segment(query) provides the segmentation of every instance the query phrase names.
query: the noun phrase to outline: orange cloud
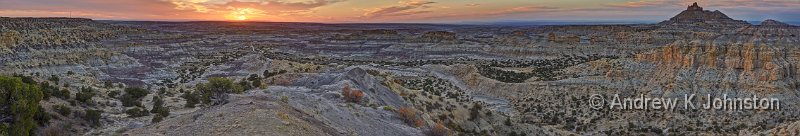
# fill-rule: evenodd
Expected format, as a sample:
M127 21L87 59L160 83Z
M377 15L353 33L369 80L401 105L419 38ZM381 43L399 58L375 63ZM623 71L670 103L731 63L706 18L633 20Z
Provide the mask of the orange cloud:
M670 17L695 1L707 9L720 10L734 18L745 20L760 20L766 17L790 22L799 21L800 1L794 0L647 0L612 2L597 4L583 4L579 2L567 1L556 2L541 1L497 0L490 3L480 3L468 1L439 0L268 0L0 0L0 16L31 16L35 17L54 16L67 16L87 18L121 20L226 20L243 19L261 21L341 22L457 22L463 20L489 21L494 20L546 20L550 19L567 20L592 20L596 19L611 20L620 20L633 19L658 21Z
M397 6L393 6L378 8L371 9L364 13L362 17L367 18L378 18L386 16L401 16L428 13L432 11L411 11L409 10L420 9L428 8L430 7L426 5L433 4L437 3L436 2L424 1L418 1L414 0L416 1L403 1L397 2L401 4L402 5Z
M639 1L634 1L617 4L605 4L610 7L627 8L634 8L651 7L658 6L673 5L677 5L677 3L673 1L659 0L643 0Z
M255 17L263 16L265 12L262 10L250 8L239 8L229 7L228 9L230 10L228 14L226 15L226 19L231 20L246 20Z

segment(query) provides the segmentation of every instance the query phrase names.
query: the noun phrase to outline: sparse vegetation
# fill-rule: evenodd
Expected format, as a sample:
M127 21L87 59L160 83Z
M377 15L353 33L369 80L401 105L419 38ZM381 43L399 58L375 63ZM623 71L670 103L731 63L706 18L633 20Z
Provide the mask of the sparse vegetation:
M149 112L138 107L134 107L134 108L129 109L124 112L128 115L128 116L133 118L147 116L149 115Z
M116 98L120 93L121 92L115 90L113 91L109 91L107 95L108 97L112 98Z
M167 117L170 113L170 110L166 107L164 107L164 102L161 97L156 96L156 97L153 98L154 101L152 109L149 111L152 113L159 115L163 117Z
M470 107L470 115L469 120L473 120L473 121L479 118L480 118L480 112L482 109L482 105L477 103L474 103L472 107L471 109Z
M151 121L152 123L156 123L162 121L163 119L165 117L160 114L155 114L157 115L154 115Z
M195 93L190 92L192 91L186 91L181 97L185 99L186 101L186 103L184 107L189 108L194 108L196 104L198 104L200 100L199 99L198 95Z
M48 77L48 80L54 83L58 83L60 79L59 78L59 77L55 75L51 75L49 79Z
M397 112L398 114L401 119L408 124L415 127L419 127L423 125L424 125L424 121L419 117L417 116L417 112L413 108L407 107L402 107L397 110Z
M125 94L122 95L120 99L122 103L122 105L126 107L137 106L142 106L141 103L141 99L147 95L149 91L141 88L127 88L123 91L125 91Z
M83 103L87 103L91 102L92 97L94 97L96 93L96 91L90 87L82 87L80 92L76 93L76 100Z
M15 135L32 135L37 126L37 115L41 115L42 109L39 105L39 101L43 100L43 94L39 87L34 84L36 83L28 83L24 82L24 78L16 77L10 77L0 76L0 110L0 119L4 120L8 119L8 122L4 121L0 121L0 134ZM33 81L32 79L28 81Z
M224 104L228 102L227 99L227 93L242 93L244 89L240 85L233 83L233 81L229 79L225 78L214 77L209 79L209 83L204 83L198 84L196 87L198 92L201 96L201 101L207 104L214 105Z
M63 105L53 105L52 108L58 113L63 116L68 117L72 112L71 108L67 106Z
M100 120L102 111L96 110L86 109L85 112L83 119L89 123L90 125L95 126L99 126L101 125Z
M596 55L578 56L568 56L566 55L557 59L534 60L496 60L484 65L477 65L478 73L485 77L508 83L521 83L532 77L537 77L539 81L551 81L560 79L560 70L572 66L604 58L610 58L614 59L618 57L614 56ZM532 68L534 71L526 72L519 72L500 69L499 67L528 68Z
M342 90L342 94L344 99L348 102L359 103L362 99L364 97L364 93L362 91L354 89L350 89L349 85L345 85Z
M59 98L63 100L69 100L71 98L70 93L68 90L64 89L63 89L59 91L55 91L51 92L51 96L53 96Z
M57 86L53 86L49 84L51 83L46 82L42 82L38 84L40 86L43 93L43 100L49 100L51 96L55 96L60 98L65 96L61 96L62 94L61 95ZM67 97L68 99L68 96Z
M436 122L431 128L430 135L433 136L449 136L450 134L450 132L445 125L440 122Z

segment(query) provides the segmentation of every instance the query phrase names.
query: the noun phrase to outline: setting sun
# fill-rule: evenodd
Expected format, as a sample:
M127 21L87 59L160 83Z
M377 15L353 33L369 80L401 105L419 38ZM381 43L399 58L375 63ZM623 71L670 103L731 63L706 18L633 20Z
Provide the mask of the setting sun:
M226 15L226 19L231 20L247 20L253 17L259 16L263 16L264 11L258 9L248 8L239 8L229 7L228 9L230 10L228 14Z
M237 16L235 20L247 20L248 19L247 16L242 15L238 15L240 16Z

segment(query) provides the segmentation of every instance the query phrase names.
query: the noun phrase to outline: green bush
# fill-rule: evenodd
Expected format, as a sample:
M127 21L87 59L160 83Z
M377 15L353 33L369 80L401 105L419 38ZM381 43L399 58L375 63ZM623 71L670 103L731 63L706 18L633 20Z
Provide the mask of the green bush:
M142 106L141 103L141 99L146 96L149 92L148 90L140 88L126 88L125 90L125 94L121 96L120 100L122 101L122 105L126 107L137 106Z
M49 100L49 99L53 94L55 92L59 91L57 87L52 86L47 82L40 82L39 85L43 93L43 100Z
M39 125L44 125L48 124L50 119L51 119L50 114L49 114L40 106L38 106L38 113L37 111L34 117L34 121L35 119L38 124Z
M86 110L85 111L84 120L87 121L90 125L94 126L98 126L102 125L100 123L101 114L102 112L98 110L94 110L88 109Z
M163 106L164 104L163 99L162 101L161 97L154 97L153 100L154 98L153 108L149 111L152 113L154 113L160 115L164 117L167 117L170 113L169 109Z
M261 87L261 83L262 84L260 79L252 81L252 88L260 88Z
M198 84L196 87L202 97L201 96L201 100L205 103L210 103L211 105L215 105L227 103L227 93L242 93L244 89L240 85L236 84L231 80L226 78L213 77L208 79L209 81L208 83L204 83Z
M51 92L51 96L52 96L63 99L64 100L69 100L71 96L70 97L70 92L68 90L64 89L63 89L59 91L55 91Z
M251 74L247 79L249 81L261 80L260 79L260 77L259 76L255 74Z
M157 114L152 118L151 122L154 123L156 123L162 121L164 117L165 116L159 115L161 114Z
M95 90L90 87L82 87L80 93L79 91L76 95L76 100L80 102L85 103L90 102L92 97L94 97L96 95Z
M63 116L68 117L72 112L71 108L68 107L64 105L53 105L52 108L58 113Z
M107 96L111 98L115 98L121 93L118 91L111 91L109 92L108 92Z
M55 82L53 83L58 83L59 81L59 77L55 75L51 75L51 77L47 79L50 81Z
M14 75L14 77L20 78L23 83L30 84L37 84L37 83L33 78L29 76L19 75Z
M5 109L0 111L0 116L7 117L9 116L13 118L13 122L8 122L0 123L0 134L15 135L31 135L36 128L36 118L42 118L38 117L40 110L39 103L43 97L43 93L37 85L23 82L23 78L17 77L10 77L0 76L0 109ZM32 81L32 78L27 80Z
M136 87L132 88L126 88L125 91L126 94L124 95L129 95L133 97L133 98L140 99L144 97L148 94L149 94L149 91L145 89L139 88L135 88Z
M106 88L113 88L113 83L110 81L105 81L103 85L105 89Z
M128 109L125 113L131 117L135 118L136 117L148 116L149 115L149 111L148 113L147 111L137 107L136 108Z
M242 87L244 91L245 90L249 90L253 88L252 86L251 88L251 83L245 80L240 80L238 83L238 85Z
M181 97L185 99L186 101L185 107L188 108L194 108L196 104L200 103L199 102L199 99L197 95L194 93L187 91Z

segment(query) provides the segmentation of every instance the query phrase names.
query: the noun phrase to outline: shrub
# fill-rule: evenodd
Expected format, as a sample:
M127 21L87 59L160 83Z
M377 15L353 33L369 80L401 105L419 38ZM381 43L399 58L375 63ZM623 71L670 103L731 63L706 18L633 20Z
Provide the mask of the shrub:
M14 75L14 77L20 78L23 83L30 84L37 84L37 83L33 78L29 76L19 75Z
M209 83L204 83L198 84L196 87L199 92L201 96L201 100L205 103L209 103L212 105L217 105L227 103L227 93L243 93L243 88L237 84L233 83L233 81L226 78L214 77L209 79Z
M156 113L154 114L160 115L164 117L167 117L169 114L169 109L163 106L164 103L161 97L154 97L153 100L154 98L153 108L149 111L152 113Z
M122 104L124 107L141 106L141 103L139 99L137 99L130 95L123 95L119 98L122 103Z
M244 91L245 90L249 90L253 88L251 85L251 83L245 80L240 80L238 83L238 85L242 87Z
M115 98L121 93L118 91L111 91L109 92L108 92L107 96L111 98Z
M82 87L80 93L79 91L76 95L76 99L77 101L85 103L90 102L91 98L95 95L95 90L89 87Z
M141 103L141 99L146 96L149 92L148 90L140 88L127 88L123 91L125 91L125 94L120 97L121 102L122 100L122 105L126 107L137 106L142 106Z
M156 123L162 121L164 117L165 116L159 115L161 114L157 114L152 118L151 122L154 123Z
M433 136L447 136L451 133L450 132L441 122L436 122L431 128L430 134Z
M181 97L185 99L186 101L185 107L188 108L194 108L197 103L199 103L199 99L197 95L194 93L187 91Z
M507 117L507 118L504 122L505 125L508 126L512 126L513 125L511 121L510 117Z
M287 103L289 102L289 97L284 95L285 96L281 96L280 100L282 101L280 102Z
M85 111L84 118L82 118L90 124L90 125L95 126L100 126L101 111L97 110L86 109Z
M43 93L37 85L23 82L23 79L18 77L10 77L0 76L0 110L0 117L11 117L10 122L0 122L0 134L9 135L31 135L36 128L37 119L41 119L41 113L37 112L43 112L39 104L43 97Z
M106 81L103 83L104 87L105 88L113 88L113 83L110 81Z
M470 107L470 115L469 120L475 121L474 120L479 118L480 116L480 112L482 109L482 105L478 104L479 103L474 103L472 107L471 109Z
M398 114L403 121L410 125L415 127L419 127L423 125L424 123L424 121L418 117L416 111L413 109L409 107L402 107L397 110Z
M252 82L252 87L255 88L261 88L262 84L260 79L258 79L253 81Z
M55 91L51 92L51 96L52 96L63 99L64 100L69 100L70 98L70 92L68 90L64 89L63 89L59 91Z
M59 77L55 75L51 75L49 79L48 77L48 80L54 82L55 83L59 82Z
M260 77L259 76L255 74L251 74L247 79L249 81L261 80L260 79Z
M351 90L349 86L350 85L345 85L342 90L342 94L345 101L350 102L359 103L364 96L364 94L362 91L358 90Z
M285 73L287 73L287 71L285 70L281 70L277 72L269 72L269 70L265 70L263 73L264 79L277 75Z
M56 86L52 86L47 82L40 82L39 85L43 94L43 100L49 100L49 98L59 91L57 87Z
M41 131L41 134L37 134L40 136L60 136L69 134L70 133L63 129L67 128L69 128L68 127L58 124L59 125L53 124L48 126ZM1 133L0 135L2 135Z
M165 88L159 88L159 90L157 94L160 95L166 94L167 93L167 89Z
M48 124L50 119L51 119L50 114L49 114L40 106L38 106L38 113L37 111L34 117L34 121L35 119L36 121L39 125L43 125Z
M52 108L58 113L63 116L69 116L72 112L71 108L68 107L64 105L53 105Z
M130 117L134 118L138 117L147 116L149 115L149 112L146 111L141 109L141 108L136 107L136 108L129 109L124 112Z
M131 88L127 88L124 90L126 94L124 95L128 95L132 96L132 98L140 99L144 97L148 94L149 94L149 91L145 89L133 87Z
M390 111L394 111L394 109L390 106L385 106L384 105L383 110Z

